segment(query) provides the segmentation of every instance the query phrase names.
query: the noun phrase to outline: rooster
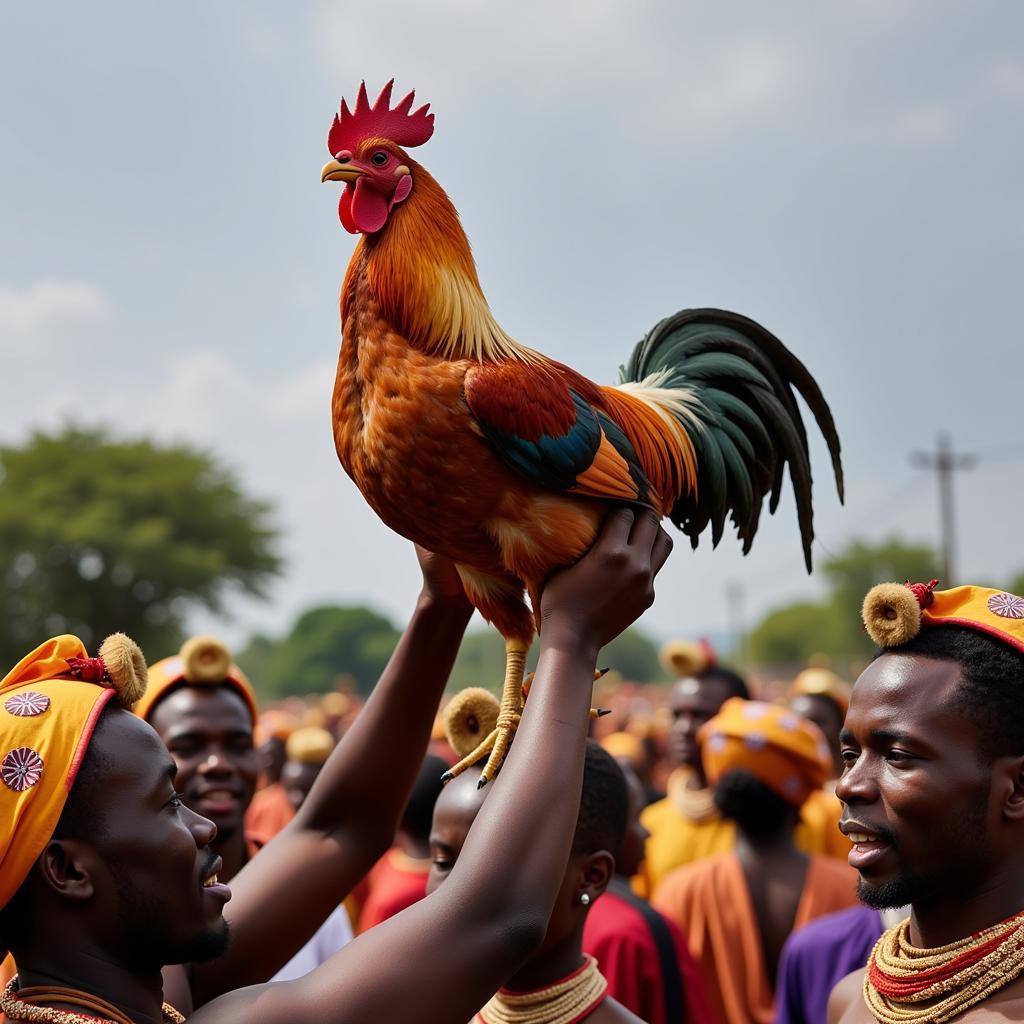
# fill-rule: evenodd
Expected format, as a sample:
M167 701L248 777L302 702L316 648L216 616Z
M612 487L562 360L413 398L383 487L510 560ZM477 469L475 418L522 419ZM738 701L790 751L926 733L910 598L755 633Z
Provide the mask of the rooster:
M500 716L490 735L451 774L488 756L481 785L493 776L504 757L523 708L523 667L536 630L540 593L549 573L578 559L592 544L610 504L646 506L684 531L694 547L707 528L716 546L730 517L746 554L754 537L765 497L774 513L787 464L794 490L805 561L811 567L812 519L811 478L807 440L793 388L803 396L826 440L841 501L843 488L839 440L828 405L811 375L775 336L745 316L716 309L684 310L659 322L636 346L613 386L602 386L515 340L494 319L481 288L469 244L453 204L436 180L407 151L428 142L435 123L428 104L413 110L413 91L392 108L390 81L371 106L363 83L353 109L343 100L327 137L331 160L322 168L321 181L344 181L338 213L345 230L361 235L346 272L340 299L342 342L332 402L334 441L342 465L379 517L399 534L454 561L468 599L506 640L506 665Z

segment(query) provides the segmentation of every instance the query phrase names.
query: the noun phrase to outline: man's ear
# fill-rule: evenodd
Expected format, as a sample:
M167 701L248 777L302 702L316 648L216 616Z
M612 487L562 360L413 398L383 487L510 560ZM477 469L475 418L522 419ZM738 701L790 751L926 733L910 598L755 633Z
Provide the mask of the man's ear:
M47 845L37 861L37 869L45 884L59 896L80 902L92 898L95 894L95 872L98 865L96 852L89 844L77 839L53 839Z
M588 856L582 866L582 870L580 874L580 883L577 895L580 896L585 893L589 896L589 900L584 902L591 903L605 891L614 874L615 868L615 861L613 855L606 851L599 851Z
M1001 780L998 791L1003 794L1002 809L1003 813L1009 820L1017 822L1024 821L1024 757L1016 757L997 761L993 767L995 775L993 781Z

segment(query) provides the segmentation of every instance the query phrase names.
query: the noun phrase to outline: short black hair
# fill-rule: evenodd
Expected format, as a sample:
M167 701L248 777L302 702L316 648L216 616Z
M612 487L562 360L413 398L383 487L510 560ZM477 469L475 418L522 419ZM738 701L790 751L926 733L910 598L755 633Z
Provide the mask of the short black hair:
M976 630L957 626L923 627L918 635L903 645L878 651L876 657L886 654L911 654L930 658L956 661L962 671L955 705L980 728L982 742L979 747L979 758L984 764L1002 756L1024 754L1024 656L1008 644Z
M738 828L750 835L764 835L776 832L783 826L787 817L793 815L794 807L771 789L755 775L746 769L730 769L716 784L713 795L715 804L723 816L735 822Z
M109 717L110 708L119 706L116 701L107 701L97 720L88 746L76 773L71 789L53 834L53 838L88 838L102 833L106 825L96 809L101 802L97 798L99 789L114 766L112 759L100 750L97 742Z
M750 700L750 692L747 683L739 673L725 665L715 664L708 668L697 677L702 682L720 682L725 686L727 693L727 699L736 697L746 700Z
M588 854L603 850L614 853L620 849L626 831L628 816L628 791L625 776L615 759L595 741L587 740L580 808L572 848L573 854Z
M442 777L449 766L447 762L436 755L428 753L424 759L402 818L401 826L413 839L425 843L429 842L434 805L443 788Z

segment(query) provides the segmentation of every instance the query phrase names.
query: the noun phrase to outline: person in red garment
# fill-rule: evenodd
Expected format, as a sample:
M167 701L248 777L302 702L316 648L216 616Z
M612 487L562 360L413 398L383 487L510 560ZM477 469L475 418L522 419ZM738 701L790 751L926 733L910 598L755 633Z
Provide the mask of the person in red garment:
M677 926L632 892L628 879L639 870L648 833L639 820L645 799L645 789L634 771L617 758L627 786L628 804L627 828L621 845L615 857L615 873L606 890L595 903L586 919L583 935L583 950L596 958L601 972L607 980L609 995L649 1024L702 1024L714 1020L700 971L687 948L685 938Z
M396 843L374 867L367 879L367 895L360 914L358 931L362 932L393 916L424 897L431 863L429 841L434 805L443 788L441 778L450 765L437 755L426 754L396 836Z

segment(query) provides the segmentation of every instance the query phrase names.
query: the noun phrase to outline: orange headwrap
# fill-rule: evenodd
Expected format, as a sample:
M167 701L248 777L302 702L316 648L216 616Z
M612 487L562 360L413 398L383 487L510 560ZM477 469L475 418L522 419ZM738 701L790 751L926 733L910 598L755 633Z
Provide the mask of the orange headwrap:
M881 647L899 646L914 638L923 627L961 626L987 635L1024 653L1024 598L999 590L977 586L963 586L944 591L935 591L936 579L927 584L879 584L865 596L862 613L866 629L874 642Z
M699 734L704 770L709 782L714 784L730 770L743 769L750 772L781 797L794 806L801 806L810 794L824 785L832 768L832 757L825 737L814 724L783 707L759 701L731 698L723 704L718 714L703 726Z
M199 635L186 641L178 655L163 659L149 667L148 687L144 696L134 708L135 714L148 721L154 707L171 688L184 684L192 686L211 686L224 685L239 694L247 706L254 725L258 718L256 699L251 684L243 672L233 663L226 647L216 639Z
M80 639L66 634L47 641L21 660L0 682L0 908L16 893L54 832L103 707L115 695L126 708L139 698L145 685L145 663L136 644L117 633L102 644L99 658L89 658Z

